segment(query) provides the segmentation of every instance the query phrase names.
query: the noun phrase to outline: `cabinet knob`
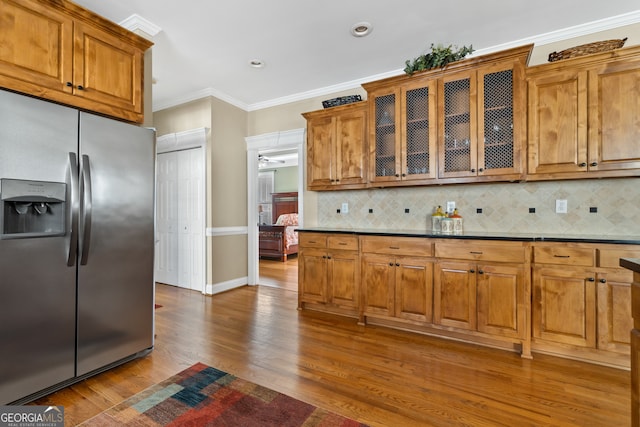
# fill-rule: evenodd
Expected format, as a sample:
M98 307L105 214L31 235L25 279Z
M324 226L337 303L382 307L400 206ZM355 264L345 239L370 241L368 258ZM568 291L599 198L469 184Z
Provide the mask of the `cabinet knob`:
M394 264L395 263L391 262L390 261L389 266L394 266Z
M332 257L331 256L327 256L327 259L332 259Z
M598 163L597 162L593 162L589 165L593 167L594 167L598 165Z
M340 179L336 179L335 181L336 183L340 182Z
M403 172L402 177L406 177L406 174L404 173Z
M475 273L475 270L474 269L470 269L469 272L471 273Z
M68 87L72 87L73 86L72 82L66 82L66 86Z
M79 90L84 90L84 87L82 85L78 85L77 88Z
M580 163L579 166L580 167L586 167L587 165L587 163L583 162L584 163Z
M399 174L395 174L396 179L397 178L401 176Z
M479 270L478 273L479 274L481 275L485 273L484 272L483 270Z
M480 168L479 167L478 172L483 172L484 170L484 168Z
M474 173L476 172L476 169L471 169L471 172Z
M595 282L595 278L591 277L590 277L586 279L590 282Z
M602 278L600 279L600 283L605 283L608 281L606 279Z
M401 265L398 263L396 263L395 266L398 267Z

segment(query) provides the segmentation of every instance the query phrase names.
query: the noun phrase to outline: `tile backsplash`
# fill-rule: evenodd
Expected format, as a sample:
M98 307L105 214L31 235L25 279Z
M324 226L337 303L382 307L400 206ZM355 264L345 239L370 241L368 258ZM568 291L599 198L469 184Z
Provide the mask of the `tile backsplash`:
M344 229L360 228L417 230L431 228L431 214L439 204L445 209L448 201L453 201L464 219L464 231L565 234L616 235L640 235L640 180L633 178L618 179L589 179L570 181L530 182L434 186L318 192L318 226ZM556 200L567 200L567 213L556 213ZM348 213L337 213L344 203L348 203Z

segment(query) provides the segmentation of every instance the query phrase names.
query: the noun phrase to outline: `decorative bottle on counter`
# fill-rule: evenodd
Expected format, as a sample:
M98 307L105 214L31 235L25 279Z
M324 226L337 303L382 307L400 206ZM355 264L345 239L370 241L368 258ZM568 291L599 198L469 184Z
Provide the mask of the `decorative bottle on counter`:
M453 233L456 234L462 234L463 232L463 219L459 214L457 208L456 208L450 217L452 221L453 229Z
M442 219L446 216L444 212L443 211L441 206L438 206L435 211L432 215L431 219L432 221L432 231L435 232L439 232L442 230L441 227L441 223Z

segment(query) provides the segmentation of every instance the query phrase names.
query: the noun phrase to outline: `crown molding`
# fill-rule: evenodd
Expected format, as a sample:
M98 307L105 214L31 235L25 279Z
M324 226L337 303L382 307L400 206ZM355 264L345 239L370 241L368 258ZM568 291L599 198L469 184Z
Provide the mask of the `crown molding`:
M178 105L208 96L213 96L248 112L305 100L310 98L333 94L341 91L361 88L362 84L403 74L404 69L397 69L391 71L341 83L270 100L251 104L247 104L237 100L230 96L212 88L208 88L171 101L154 104L153 110L156 111ZM483 55L528 44L534 44L534 46L541 46L552 43L624 26L640 23L640 10L558 30L474 51L473 56Z
M154 24L153 23L137 14L133 14L127 18L117 24L124 28L125 28L132 32L141 31L147 34L151 37L155 37L158 33L162 31L162 28Z

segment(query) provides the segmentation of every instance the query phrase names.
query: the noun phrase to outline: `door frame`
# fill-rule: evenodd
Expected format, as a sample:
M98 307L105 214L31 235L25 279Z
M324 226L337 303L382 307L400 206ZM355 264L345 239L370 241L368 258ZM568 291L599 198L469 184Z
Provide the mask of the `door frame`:
M205 210L202 214L202 220L198 227L201 231L202 259L200 260L202 271L202 282L198 290L203 293L206 293L206 284L208 275L206 262L207 256L206 246L207 241L206 237L207 199L207 177L208 173L207 168L207 137L209 129L205 127L180 132L167 134L157 137L156 144L156 154L199 148L202 150L202 180L203 184L200 196Z
M247 210L248 238L248 285L258 285L259 275L259 262L258 220L257 204L257 190L258 156L261 150L281 150L296 149L298 154L298 213L299 227L303 227L304 219L303 208L304 186L304 167L305 162L304 151L304 144L306 132L305 128L284 131L279 131L244 138L247 146L247 195L248 199Z

